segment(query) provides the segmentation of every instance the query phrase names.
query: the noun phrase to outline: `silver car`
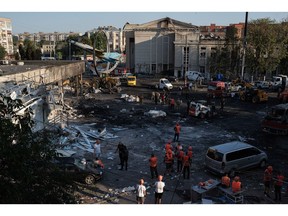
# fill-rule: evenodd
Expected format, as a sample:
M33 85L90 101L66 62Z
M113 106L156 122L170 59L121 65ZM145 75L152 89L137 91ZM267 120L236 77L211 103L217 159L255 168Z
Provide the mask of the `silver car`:
M261 150L249 144L243 142L237 141L226 143L214 146L208 148L206 155L205 161L205 165L208 170L213 172L217 174L222 174L229 173L230 176L234 176L237 171L250 168L259 166L260 167L265 167L268 159L267 154Z

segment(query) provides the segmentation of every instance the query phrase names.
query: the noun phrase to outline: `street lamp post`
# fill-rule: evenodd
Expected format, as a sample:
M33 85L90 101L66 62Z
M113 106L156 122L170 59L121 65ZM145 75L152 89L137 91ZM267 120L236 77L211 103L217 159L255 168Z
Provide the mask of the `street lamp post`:
M243 54L242 61L241 74L241 78L244 79L244 75L245 63L246 47L246 43L247 29L248 11L247 13L246 11L245 20L244 34L243 43Z

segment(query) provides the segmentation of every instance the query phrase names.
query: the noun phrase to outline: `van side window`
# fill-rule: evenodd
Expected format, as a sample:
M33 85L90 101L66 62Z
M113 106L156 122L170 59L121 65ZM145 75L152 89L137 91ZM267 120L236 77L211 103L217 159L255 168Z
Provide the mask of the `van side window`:
M248 149L244 149L233 152L227 154L226 159L227 163L229 161L231 161L247 157L259 154L261 153L258 149L254 148L246 148Z
M216 151L212 149L208 149L207 156L212 159L218 161L222 162L223 156L223 154Z
M257 155L261 153L258 149L254 148L248 148L247 151L248 156L250 156Z

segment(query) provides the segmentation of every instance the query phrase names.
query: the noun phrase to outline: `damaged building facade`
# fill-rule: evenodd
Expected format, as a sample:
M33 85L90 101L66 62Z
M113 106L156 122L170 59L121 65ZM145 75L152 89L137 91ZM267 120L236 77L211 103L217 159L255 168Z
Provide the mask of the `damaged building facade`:
M27 108L33 109L33 115L32 117L35 123L33 130L36 131L41 130L50 125L60 124L65 123L65 119L63 116L63 112L65 112L63 104L65 91L65 87L63 85L67 79L73 77L75 81L75 93L79 95L80 81L82 78L82 74L85 70L85 62L59 62L27 61L23 61L13 65L1 66L0 86L0 90L3 95L9 96L13 99L21 99L24 105L24 108L18 111L18 114L24 113Z
M126 23L123 28L125 33L126 41L126 55L127 59L126 66L136 73L153 74L158 74L162 72L166 72L177 77L184 77L186 71L199 71L205 73L206 78L210 78L209 63L209 58L215 53L217 48L224 45L224 38L217 37L217 38L212 35L208 38L202 35L199 27L191 24L179 21L167 17L162 19L157 20L142 24L132 24Z

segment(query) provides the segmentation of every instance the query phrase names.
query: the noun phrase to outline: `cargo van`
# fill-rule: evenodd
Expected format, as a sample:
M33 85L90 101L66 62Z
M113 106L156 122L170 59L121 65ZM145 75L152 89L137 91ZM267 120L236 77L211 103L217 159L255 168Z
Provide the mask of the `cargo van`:
M224 175L222 174L228 173L232 178L237 171L259 166L260 167L265 167L268 159L266 153L259 149L249 144L243 142L237 141L226 143L214 146L208 148L205 159L205 165L208 170L214 173Z

